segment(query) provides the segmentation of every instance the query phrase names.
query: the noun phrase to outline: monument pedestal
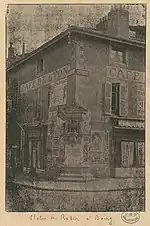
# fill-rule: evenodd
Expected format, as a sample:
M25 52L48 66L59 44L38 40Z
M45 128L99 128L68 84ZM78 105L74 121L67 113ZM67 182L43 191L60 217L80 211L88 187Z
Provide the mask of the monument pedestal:
M89 167L81 166L64 166L62 169L60 176L57 179L57 181L62 181L79 182L85 182L91 180L93 180L93 176L92 175L89 171Z
M83 149L83 143L81 138L80 142L77 142L73 144L66 144L65 147L65 159L64 164L61 169L61 173L59 177L56 179L59 181L77 181L84 182L90 180L94 179L93 178L92 174L90 172L90 167L88 163L89 162L84 162Z
M90 172L90 166L88 163L88 159L87 154L85 158L85 153L83 152L86 152L84 148L85 144L84 137L84 131L83 133L81 124L86 120L83 119L85 114L87 114L87 109L84 108L75 103L75 95L74 97L70 95L69 94L73 94L71 86L67 86L70 90L68 94L69 99L67 99L67 104L63 106L59 107L59 116L65 123L64 131L62 135L64 139L65 149L65 158L63 166L61 168L61 173L57 180L62 181L87 181L93 179L93 177L91 173ZM71 79L73 78L69 77L67 78ZM86 134L89 134L89 130L88 133ZM72 97L72 99L69 98Z

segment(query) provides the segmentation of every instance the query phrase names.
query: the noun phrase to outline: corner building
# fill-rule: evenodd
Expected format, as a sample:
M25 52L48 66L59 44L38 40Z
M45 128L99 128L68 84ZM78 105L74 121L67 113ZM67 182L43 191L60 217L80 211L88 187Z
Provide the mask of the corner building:
M57 176L57 180L90 180L95 178L124 177L144 177L145 147L145 69L146 54L145 49L144 30L141 31L140 40L136 38L136 31L138 34L138 27L134 26L134 32L130 31L129 20L129 14L126 7L121 6L119 7L112 7L106 18L101 18L95 29L71 26L67 30L24 57L10 65L7 70L8 77L12 80L17 78L19 86L19 92L18 97L21 103L21 122L22 128L21 138L20 161L22 162L24 173L28 173L32 168L36 169L36 173L41 178L49 178L52 170L54 166L60 170ZM130 32L134 33L134 37L130 38Z

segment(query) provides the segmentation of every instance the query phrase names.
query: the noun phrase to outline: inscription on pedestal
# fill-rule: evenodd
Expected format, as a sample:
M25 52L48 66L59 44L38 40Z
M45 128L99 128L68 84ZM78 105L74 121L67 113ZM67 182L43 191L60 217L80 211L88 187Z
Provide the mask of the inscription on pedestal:
M65 145L65 165L71 166L78 165L82 164L83 160L83 153L82 149L81 144L77 144L79 145L74 145L73 147L70 145Z

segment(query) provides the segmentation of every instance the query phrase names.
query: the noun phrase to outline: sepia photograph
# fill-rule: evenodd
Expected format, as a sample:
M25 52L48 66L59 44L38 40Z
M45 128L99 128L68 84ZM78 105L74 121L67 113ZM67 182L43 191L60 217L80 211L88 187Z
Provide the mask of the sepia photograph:
M146 179L145 173L146 151L145 147L146 83L146 32L147 4L118 4L8 4L5 16L5 29L6 115L5 192L5 211L12 212L146 212L146 203L145 185Z

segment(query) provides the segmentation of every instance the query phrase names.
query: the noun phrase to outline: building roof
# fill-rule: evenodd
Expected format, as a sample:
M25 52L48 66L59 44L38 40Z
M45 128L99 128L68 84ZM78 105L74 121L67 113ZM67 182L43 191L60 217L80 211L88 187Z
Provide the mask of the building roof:
M65 37L67 37L69 33L69 32L74 33L82 34L85 35L98 38L104 40L106 40L120 43L125 44L131 46L139 47L141 48L145 48L145 42L140 41L136 40L126 39L125 38L113 37L109 35L97 30L93 28L87 28L83 27L71 26L71 27L67 29L63 32L56 36L52 39L45 43L39 47L18 60L14 62L10 65L8 65L7 70L8 72L28 60L42 51Z

